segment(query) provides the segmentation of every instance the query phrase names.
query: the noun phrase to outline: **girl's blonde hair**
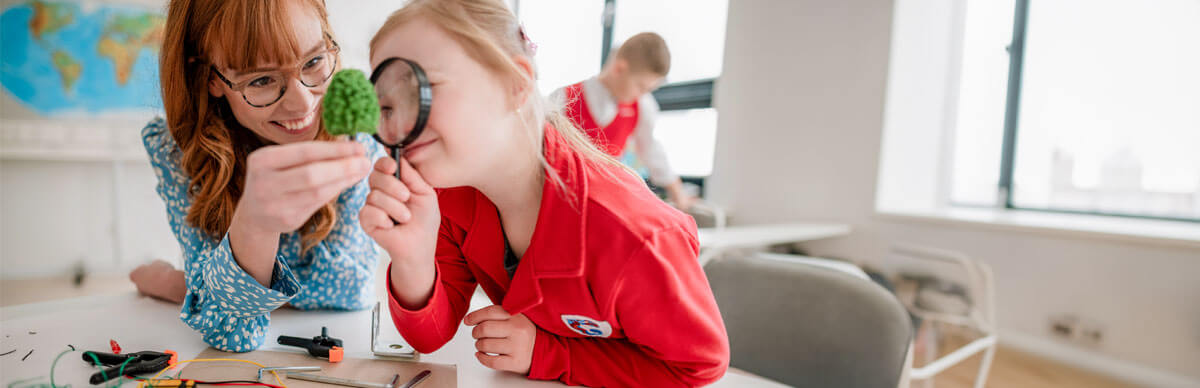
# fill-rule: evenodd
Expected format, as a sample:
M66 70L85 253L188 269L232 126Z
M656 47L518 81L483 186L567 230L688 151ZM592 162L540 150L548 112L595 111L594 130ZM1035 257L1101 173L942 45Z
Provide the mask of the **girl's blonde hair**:
M192 181L187 193L193 200L186 217L187 223L218 239L229 229L236 205L245 188L246 160L249 153L264 144L248 129L241 126L231 112L228 99L241 99L240 95L230 95L220 98L210 96L208 84L212 78L212 54L219 52L224 66L236 69L254 68L261 63L297 63L306 49L299 46L287 12L305 12L287 8L291 2L272 0L233 1L219 0L173 0L169 3L163 44L160 55L160 83L168 128L181 152L180 166ZM306 251L328 236L338 219L333 201L316 211L301 229L302 250ZM299 2L320 19L324 36L332 40L323 0L304 0ZM332 140L321 125L317 140Z
M391 14L370 42L370 49L372 58L378 46L389 32L419 17L426 17L449 33L465 50L471 57L499 76L529 90L530 96L522 111L528 113L522 117L526 125L530 141L536 145L535 149L542 149L542 124L547 123L553 126L572 149L582 156L585 161L606 166L602 171L619 170L634 174L630 169L609 155L603 152L562 113L562 106L554 106L537 89L535 76L523 71L514 58L520 56L525 57L530 64L534 63L532 48L520 24L502 0L414 0ZM542 152L538 152L538 159L556 185L571 195Z

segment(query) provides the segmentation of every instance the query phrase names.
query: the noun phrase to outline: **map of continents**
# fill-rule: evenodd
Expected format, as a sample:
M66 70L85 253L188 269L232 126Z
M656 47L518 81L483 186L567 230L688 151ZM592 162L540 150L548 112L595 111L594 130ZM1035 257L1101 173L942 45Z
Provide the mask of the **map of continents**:
M0 10L0 82L5 92L32 110L43 115L78 114L91 115L111 112L155 110L161 107L158 88L157 57L163 34L164 18L162 12L142 7L120 5L114 2L84 7L76 3L31 1Z

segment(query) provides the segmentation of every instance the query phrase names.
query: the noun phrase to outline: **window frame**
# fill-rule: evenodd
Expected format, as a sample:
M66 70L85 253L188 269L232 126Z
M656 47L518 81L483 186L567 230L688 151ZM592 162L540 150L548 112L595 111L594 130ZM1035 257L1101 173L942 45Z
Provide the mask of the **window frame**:
M1088 215L1200 223L1200 218L1177 217L1097 211L1086 211L1046 207L1016 206L1013 201L1013 194L1017 140L1019 132L1020 105L1023 82L1025 44L1028 32L1027 26L1030 0L1016 0L1015 5L1012 38L1007 49L1009 53L1009 71L1006 92L1006 100L1001 151L1000 171L997 189L997 203L995 207L1010 210L1023 210L1054 213ZM963 207L974 207L969 205L954 204Z

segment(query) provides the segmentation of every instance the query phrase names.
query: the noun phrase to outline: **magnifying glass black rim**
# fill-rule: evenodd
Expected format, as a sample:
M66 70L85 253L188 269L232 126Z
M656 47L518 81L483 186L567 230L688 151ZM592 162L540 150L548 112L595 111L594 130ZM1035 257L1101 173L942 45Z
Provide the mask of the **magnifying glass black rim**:
M412 144L420 136L424 129L427 121L432 103L433 95L431 86L425 73L421 67L414 61L405 58L397 57L390 57L381 62L373 71L370 77L370 81L374 85L381 76L383 72L392 62L401 61L407 64L412 71L418 82L418 86L419 106L416 120L413 127L405 137L401 140L399 144L391 146L402 148ZM378 142L382 144L386 144L376 132L375 137Z

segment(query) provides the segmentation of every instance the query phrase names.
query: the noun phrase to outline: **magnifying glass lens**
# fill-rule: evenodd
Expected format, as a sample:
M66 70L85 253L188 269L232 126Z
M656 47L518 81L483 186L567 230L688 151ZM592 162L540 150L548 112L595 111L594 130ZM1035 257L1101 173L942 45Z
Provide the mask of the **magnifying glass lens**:
M420 135L419 130L414 133L413 128L418 117L420 106L420 84L410 65L403 61L391 61L384 64L385 68L377 71L379 76L374 81L375 89L381 108L381 118L377 136L385 145L406 145Z

